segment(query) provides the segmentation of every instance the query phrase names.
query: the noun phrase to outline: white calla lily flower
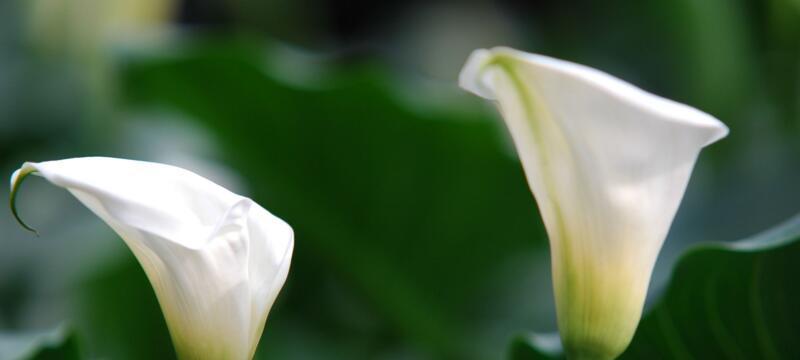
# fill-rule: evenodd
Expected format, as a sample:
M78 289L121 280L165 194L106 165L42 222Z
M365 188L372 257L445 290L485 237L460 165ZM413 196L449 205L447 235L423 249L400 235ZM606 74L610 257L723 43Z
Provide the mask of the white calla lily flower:
M565 350L571 358L615 358L628 346L638 324L654 264L686 188L691 173L701 148L727 135L728 128L715 118L694 108L648 93L610 75L588 67L544 56L526 53L507 48L497 48L490 50L476 50L469 58L460 75L461 87L485 98L495 100L511 134L550 239L553 277L559 328Z
M235 194L205 178L183 169L163 164L111 158L89 157L25 164L11 177L11 205L16 217L14 201L19 184L30 173L36 174L69 191L113 229L124 241L141 264L154 289L167 322L178 356L183 359L251 359L256 349L268 314L287 277L294 244L292 228L248 198Z

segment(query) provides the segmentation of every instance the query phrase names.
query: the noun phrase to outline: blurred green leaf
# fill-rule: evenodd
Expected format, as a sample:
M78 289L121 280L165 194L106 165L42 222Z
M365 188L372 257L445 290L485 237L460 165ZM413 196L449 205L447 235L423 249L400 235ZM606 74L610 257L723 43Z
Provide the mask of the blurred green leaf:
M729 243L711 243L703 244L687 251L676 265L671 282L663 298L643 319L630 346L620 358L647 359L729 358L734 359L791 359L800 357L800 349L796 342L800 335L800 289L796 285L796 277L800 270L800 214L783 224L747 239ZM533 336L526 335L514 341L511 348L511 359L516 360L560 358Z
M780 118L795 135L800 127L800 100L800 38L800 1L794 0L771 0L762 3L764 13L763 23L758 34L761 41L762 50L759 54L763 63L765 88L769 92L768 97L775 105L776 110L780 111Z
M684 100L729 122L738 117L753 95L754 84L757 74L753 73L754 65L750 24L746 15L747 1L739 0L713 0L703 1L680 0L671 2L653 2L651 11L658 14L660 27L665 35L663 39L674 51L669 54L671 61L679 61L679 67L673 75L680 80L674 83L679 86L680 95L689 95Z
M65 327L61 326L54 329L37 332L0 332L0 359L13 360L77 360L81 359L80 350L74 333Z
M544 334L529 333L518 336L512 340L509 357L514 360L542 360L559 358L563 352L563 348L560 341L558 333Z
M119 262L103 267L82 282L77 289L78 296L76 314L74 321L76 330L85 337L85 346L88 354L95 358L103 358L119 360L154 359L176 359L167 327L154 292L141 267L129 251ZM108 241L123 241L117 238Z
M225 154L225 162L233 166L247 181L256 200L296 228L296 251L287 288L270 318L264 350L273 358L298 358L297 348L269 339L271 334L290 334L298 323L314 324L317 337L349 346L355 352L329 351L325 355L346 354L342 358L375 358L400 351L408 343L415 344L414 358L471 359L502 355L502 343L493 349L482 348L479 317L493 299L487 287L505 261L544 247L544 235L518 162L506 148L497 123L483 112L420 110L399 100L398 91L387 84L396 82L382 69L359 67L336 71L309 87L279 81L266 70L262 48L241 44L209 44L196 46L168 58L139 59L130 63L126 70L127 93L132 104L175 108L197 119L217 137Z

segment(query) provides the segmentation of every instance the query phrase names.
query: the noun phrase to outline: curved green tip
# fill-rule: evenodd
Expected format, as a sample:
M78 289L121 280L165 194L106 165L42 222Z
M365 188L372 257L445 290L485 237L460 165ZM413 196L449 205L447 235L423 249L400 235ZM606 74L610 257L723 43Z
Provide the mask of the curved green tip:
M25 223L20 217L16 208L16 195L20 185L24 180L27 176L36 171L33 167L27 166L23 166L12 175L11 183L10 198L10 208L12 213L14 217L21 226L27 230L33 232L37 237L39 236L38 231L33 228Z

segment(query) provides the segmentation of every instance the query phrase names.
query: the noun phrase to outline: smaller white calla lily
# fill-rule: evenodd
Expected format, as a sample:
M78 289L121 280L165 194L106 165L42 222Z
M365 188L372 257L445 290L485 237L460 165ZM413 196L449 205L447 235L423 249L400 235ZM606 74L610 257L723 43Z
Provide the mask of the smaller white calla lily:
M653 266L681 200L701 148L725 136L729 130L720 121L696 109L653 95L598 70L565 61L506 48L496 48L491 50L477 50L470 57L460 75L460 86L478 95L495 100L512 136L550 239L553 276L559 328L565 350L570 358L615 358L627 347L639 322Z
M29 174L38 174L57 186L65 188L105 222L121 237L141 264L154 289L167 322L178 356L183 359L249 359L253 356L270 309L287 277L294 244L292 228L248 198L236 194L198 175L183 169L163 164L111 158L89 157L25 164L11 177L11 207L18 219L14 203L19 184Z

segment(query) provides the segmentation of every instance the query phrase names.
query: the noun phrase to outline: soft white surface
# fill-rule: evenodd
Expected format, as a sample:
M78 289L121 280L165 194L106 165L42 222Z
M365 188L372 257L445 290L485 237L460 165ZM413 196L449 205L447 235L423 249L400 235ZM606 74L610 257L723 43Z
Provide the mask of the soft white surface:
M248 198L237 195L198 175L180 168L156 163L99 157L88 157L26 164L12 176L12 186L21 171L33 170L54 184L68 190L119 234L140 262L155 290L180 357L211 359L249 359L253 355L269 311L287 277L294 243L292 228Z
M624 350L638 323L653 266L686 188L691 172L701 148L725 136L729 129L718 120L699 110L653 95L600 71L581 65L506 48L497 48L476 50L469 58L460 75L460 86L485 98L495 100L510 131L550 238L559 327L565 340L594 345L610 341L611 352ZM619 337L610 340L603 336Z
M511 57L524 72L537 71L548 76L537 79L542 85L547 84L547 89L571 98L575 101L581 100L602 101L609 101L598 108L612 109L616 105L625 104L642 112L659 118L664 121L682 122L688 125L692 125L706 132L707 141L704 145L712 143L728 135L728 128L718 120L712 116L692 107L647 92L613 76L593 68L543 55L528 53L505 47L498 47L490 50L484 49L475 50L468 59L459 76L459 83L461 87L482 97L492 100L497 98L496 77L493 73L492 66L486 67L487 63L499 56ZM569 91L578 89L574 86L579 86L590 93L569 94Z

